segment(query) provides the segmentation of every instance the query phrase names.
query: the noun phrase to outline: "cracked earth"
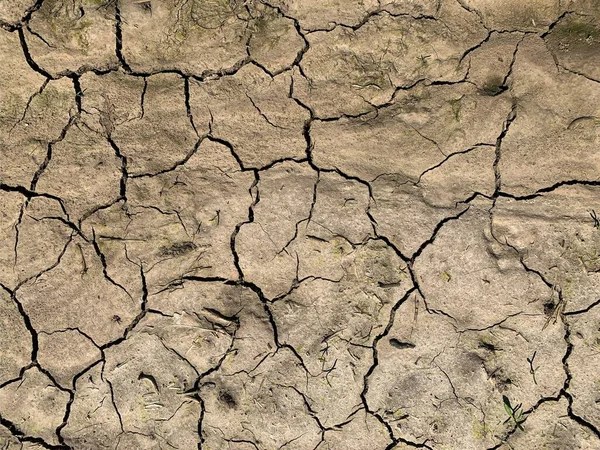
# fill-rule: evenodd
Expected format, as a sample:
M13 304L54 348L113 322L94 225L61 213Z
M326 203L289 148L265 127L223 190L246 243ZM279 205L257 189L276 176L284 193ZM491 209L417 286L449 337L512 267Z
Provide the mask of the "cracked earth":
M0 9L0 449L377 450L598 450L600 446L600 107L600 4L593 0L1 0Z

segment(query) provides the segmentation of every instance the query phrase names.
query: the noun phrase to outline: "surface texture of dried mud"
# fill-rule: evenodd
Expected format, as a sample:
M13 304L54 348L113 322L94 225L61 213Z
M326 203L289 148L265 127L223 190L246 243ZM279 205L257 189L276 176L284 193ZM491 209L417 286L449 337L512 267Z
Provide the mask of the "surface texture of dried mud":
M600 217L600 59L600 2L585 0L0 0L0 449L102 450L411 450L600 450Z

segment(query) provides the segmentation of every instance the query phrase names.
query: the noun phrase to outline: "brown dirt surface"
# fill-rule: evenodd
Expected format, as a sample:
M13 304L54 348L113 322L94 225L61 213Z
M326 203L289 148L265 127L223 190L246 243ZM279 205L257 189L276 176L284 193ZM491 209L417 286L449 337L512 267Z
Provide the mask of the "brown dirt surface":
M0 450L599 450L600 439L600 2L587 0L0 0Z

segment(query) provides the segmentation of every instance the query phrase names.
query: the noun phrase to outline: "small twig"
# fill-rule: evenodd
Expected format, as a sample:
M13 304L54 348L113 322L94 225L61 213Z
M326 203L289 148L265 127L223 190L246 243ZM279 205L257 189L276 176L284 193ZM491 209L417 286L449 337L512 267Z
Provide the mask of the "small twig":
M594 228L599 229L600 229L600 221L595 211L596 210L591 210L589 213L593 221L593 224Z
M536 374L537 369L539 369L539 366L534 368L533 364L537 351L534 351L534 352L531 358L527 358L530 368L530 374L532 375L534 383L537 385Z

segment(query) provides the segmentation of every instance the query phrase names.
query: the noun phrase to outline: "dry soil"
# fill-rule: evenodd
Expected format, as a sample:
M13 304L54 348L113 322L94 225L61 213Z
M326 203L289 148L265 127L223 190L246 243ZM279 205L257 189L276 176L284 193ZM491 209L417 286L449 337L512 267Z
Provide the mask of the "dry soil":
M81 450L412 450L598 450L600 441L600 1L585 0L0 0L0 447L4 450L64 449Z

